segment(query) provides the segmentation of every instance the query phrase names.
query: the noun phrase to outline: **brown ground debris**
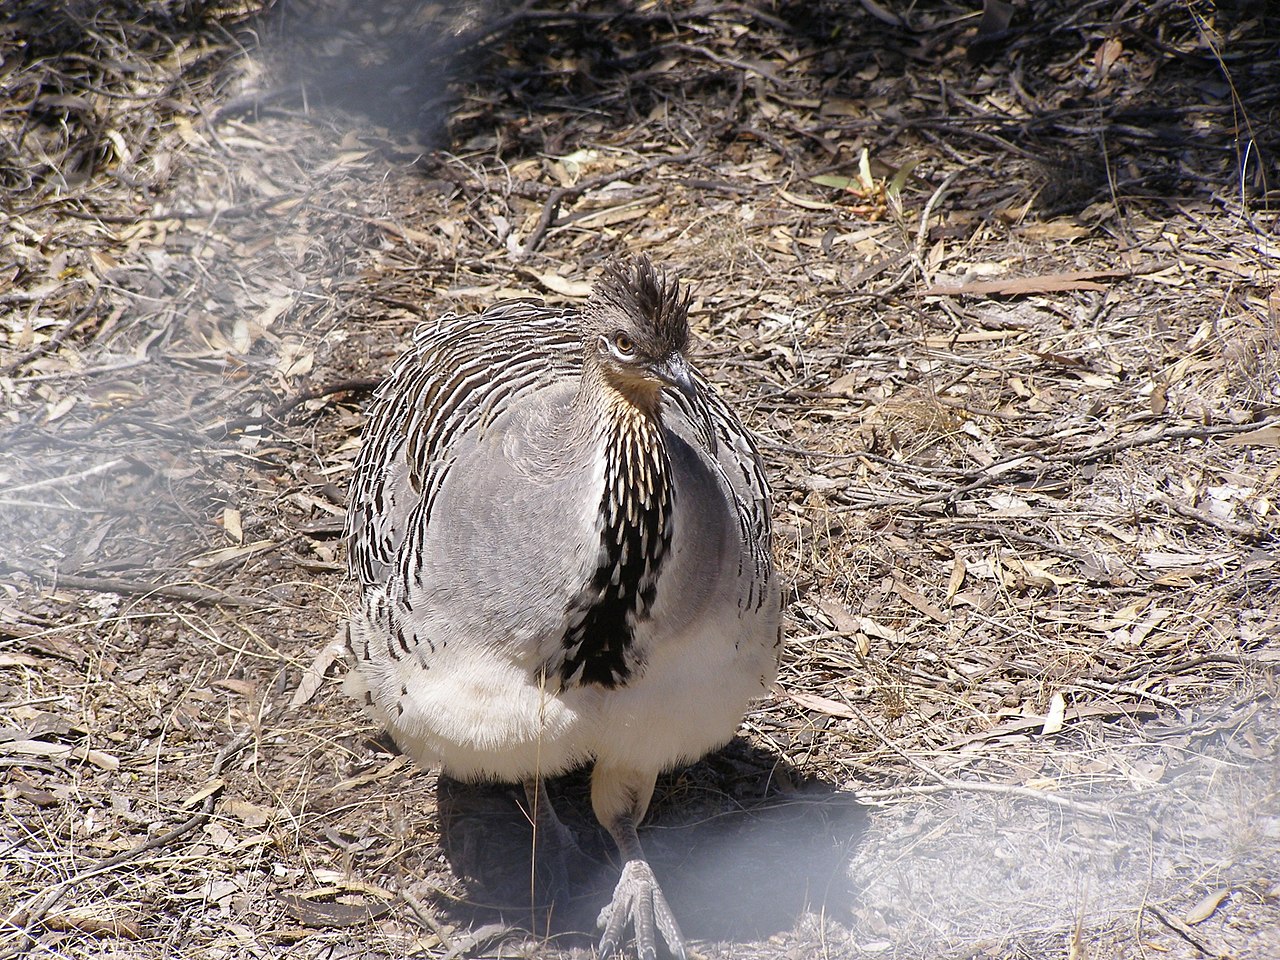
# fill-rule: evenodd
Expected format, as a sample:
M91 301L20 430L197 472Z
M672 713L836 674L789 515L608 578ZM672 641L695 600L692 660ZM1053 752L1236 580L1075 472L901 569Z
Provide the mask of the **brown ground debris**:
M1280 282L1279 10L1264 2L1133 2L959 3L660 0L552 3L130 0L55 4L10 0L0 23L0 957L485 957L590 955L590 909L547 926L507 892L527 875L527 834L505 792L443 782L391 752L339 691L327 650L351 598L339 533L364 400L416 321L516 294L577 303L608 258L644 251L691 286L699 363L759 434L775 489L778 556L787 582L786 658L775 695L752 712L731 747L661 781L646 839L685 928L705 957L1271 958L1280 955ZM576 776L556 788L589 847L606 860Z

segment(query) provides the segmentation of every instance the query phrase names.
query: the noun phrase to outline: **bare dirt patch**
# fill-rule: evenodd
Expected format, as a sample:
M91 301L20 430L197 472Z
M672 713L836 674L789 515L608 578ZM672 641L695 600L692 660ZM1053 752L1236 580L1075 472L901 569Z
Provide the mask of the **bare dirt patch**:
M965 4L671 2L534 5L116 2L8 5L0 32L0 957L505 956L589 951L590 903L548 928L514 897L528 840L502 789L458 792L389 750L339 692L325 650L351 598L338 535L364 398L417 320L522 293L576 302L609 257L644 251L692 285L700 362L760 436L775 488L779 559L788 580L787 654L776 695L747 717L740 742L660 783L647 838L674 904L707 957L1273 957L1280 954L1280 551L1280 259L1276 236L1280 19L1267 3L1046 3L980 18ZM602 859L577 779L557 788Z

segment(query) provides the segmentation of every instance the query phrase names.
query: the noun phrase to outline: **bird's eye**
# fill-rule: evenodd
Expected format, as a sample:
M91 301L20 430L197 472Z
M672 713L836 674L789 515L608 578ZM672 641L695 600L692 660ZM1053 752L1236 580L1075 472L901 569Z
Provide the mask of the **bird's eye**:
M613 339L613 346L614 350L619 357L623 359L628 359L635 355L636 347L635 343L630 337L623 333L617 333Z

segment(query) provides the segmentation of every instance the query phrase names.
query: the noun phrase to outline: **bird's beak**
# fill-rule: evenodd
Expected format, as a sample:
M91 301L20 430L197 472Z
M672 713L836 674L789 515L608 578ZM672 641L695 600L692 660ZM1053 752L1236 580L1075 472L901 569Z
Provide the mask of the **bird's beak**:
M690 371L682 355L674 353L660 364L655 366L654 371L661 379L678 390L692 402L696 397L697 389L692 379Z

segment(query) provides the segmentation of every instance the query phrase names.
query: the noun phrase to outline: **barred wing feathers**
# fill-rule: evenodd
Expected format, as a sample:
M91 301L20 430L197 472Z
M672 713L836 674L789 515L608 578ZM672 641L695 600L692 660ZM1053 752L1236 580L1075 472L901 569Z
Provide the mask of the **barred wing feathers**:
M498 303L478 315L462 316L450 313L416 328L411 349L399 359L375 395L354 469L346 531L349 568L365 588L384 583L396 572L406 577L410 571L395 569L401 547L411 530L421 537L430 523L432 504L450 468L452 443L493 419L522 394L559 381L576 379L582 369L581 342L575 310L549 308L536 299Z

